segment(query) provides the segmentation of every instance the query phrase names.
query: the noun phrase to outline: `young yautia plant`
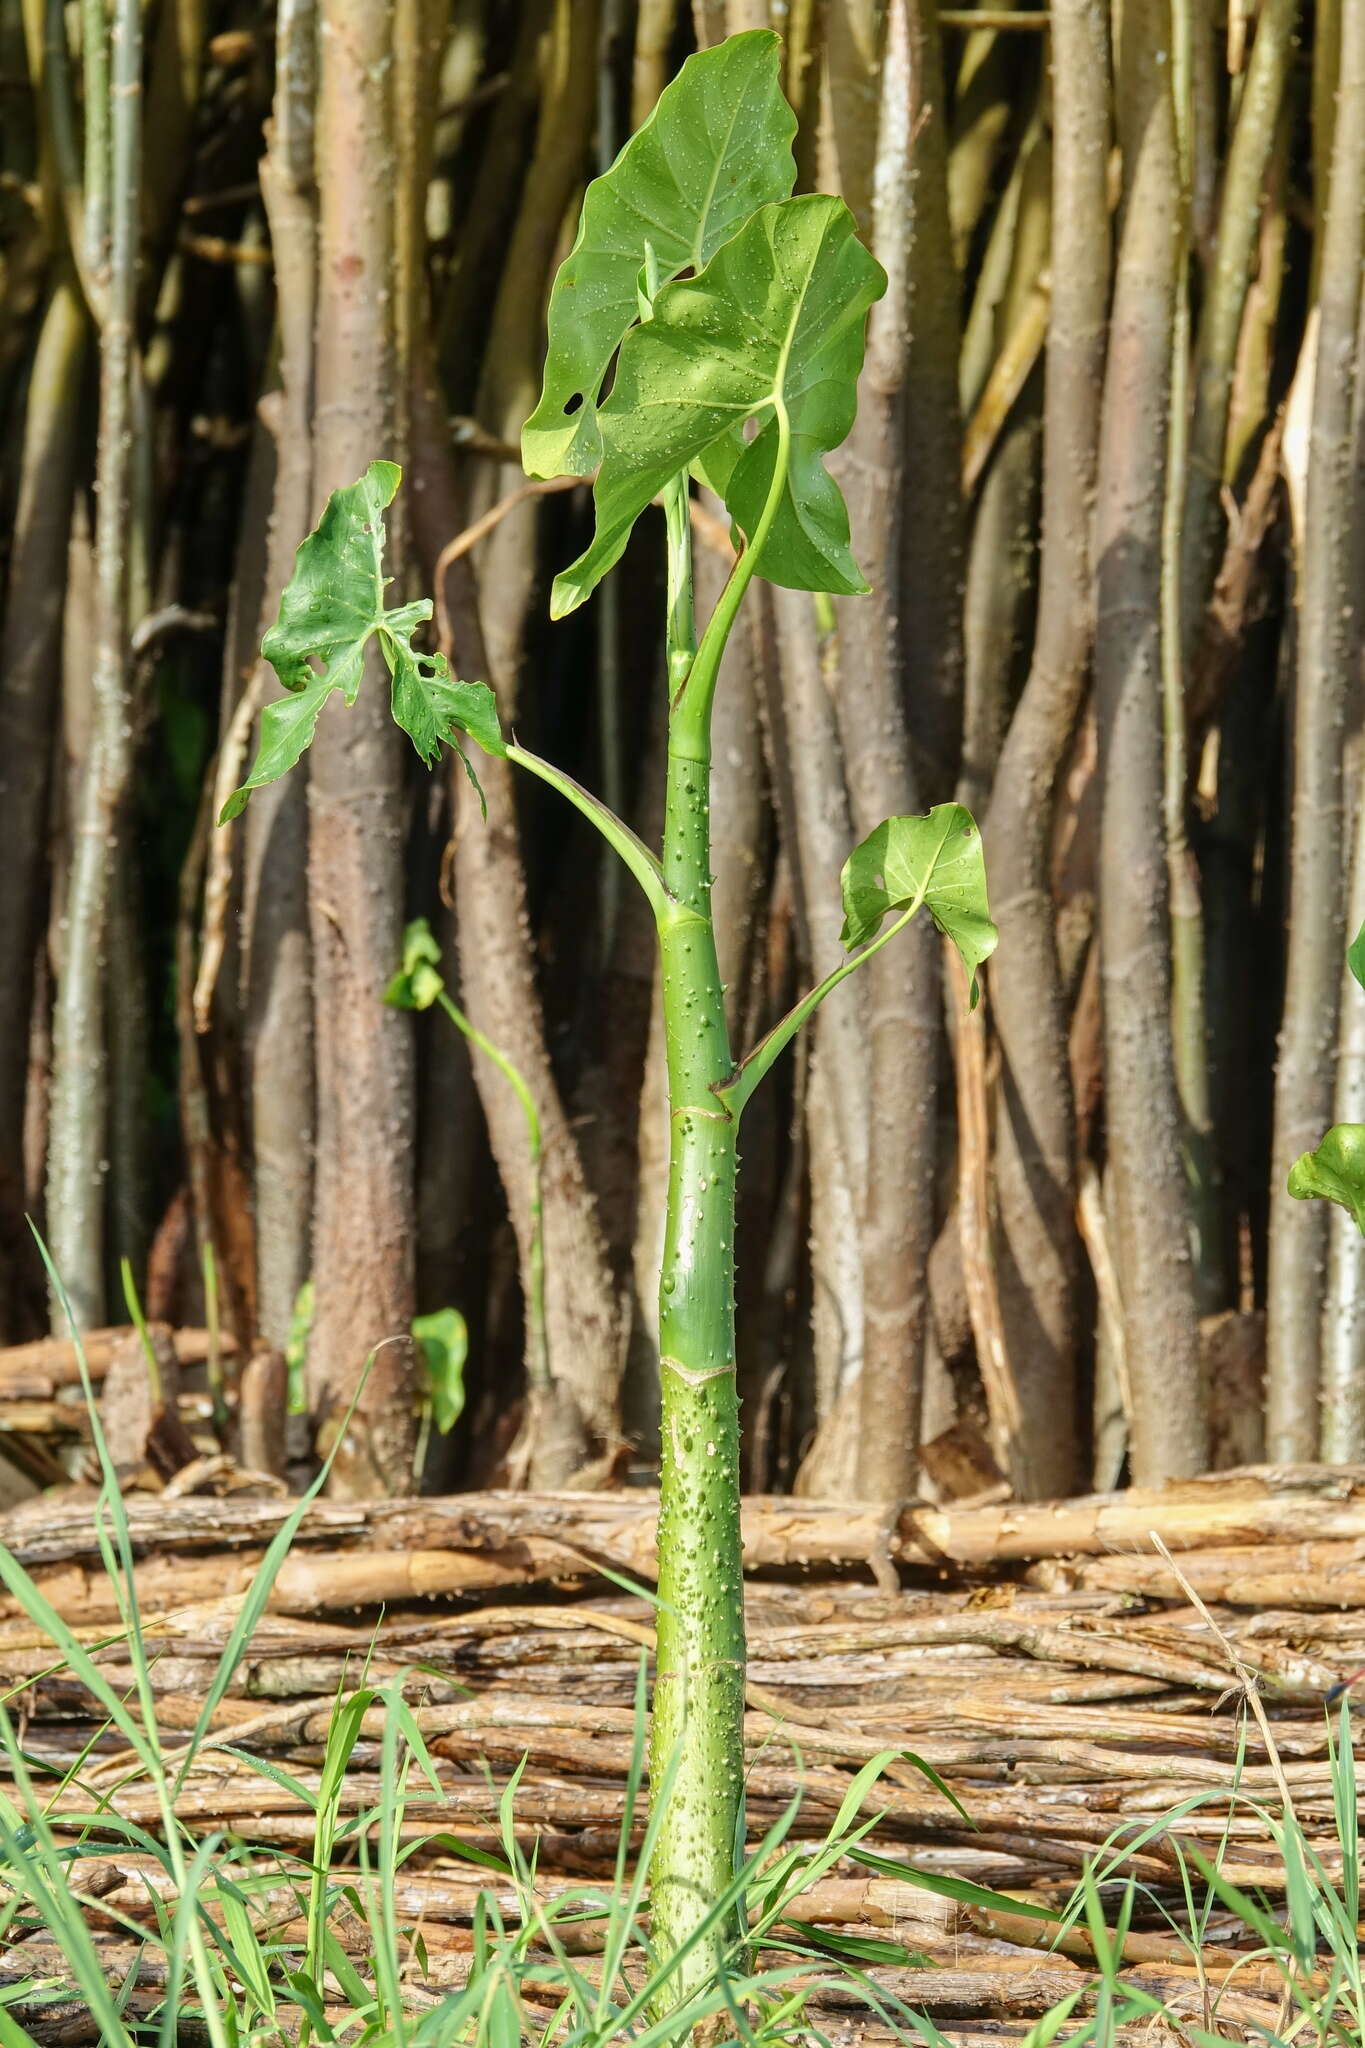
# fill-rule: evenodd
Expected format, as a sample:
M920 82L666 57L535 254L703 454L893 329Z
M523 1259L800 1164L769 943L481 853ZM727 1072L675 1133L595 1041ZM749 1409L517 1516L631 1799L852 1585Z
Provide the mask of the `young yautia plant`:
M665 828L660 858L579 785L502 735L492 694L411 645L430 603L385 609L382 514L399 482L396 466L381 461L333 500L304 546L264 650L290 694L265 712L257 765L226 814L300 758L329 690L355 698L367 639L377 636L392 678L394 716L428 762L464 737L551 783L596 825L639 882L654 912L661 956L671 1135L666 1235L660 1284L662 1440L658 1632L652 1782L666 1792L653 1867L653 1936L681 2000L711 1967L715 1904L731 1883L743 1837L744 1646L733 1296L736 1144L743 1108L759 1081L828 992L925 908L960 950L970 979L993 947L979 831L960 805L886 821L850 854L842 879L848 958L742 1059L730 1049L710 903L710 729L721 654L754 575L793 589L848 596L868 589L851 551L847 508L823 461L853 424L867 313L886 283L838 198L792 195L794 119L780 92L778 38L756 30L689 59L646 123L585 195L577 239L553 286L543 395L523 434L524 463L533 476L595 474L596 531L590 547L555 580L551 611L560 618L581 604L622 555L637 517L661 497L668 536L666 642L669 703ZM694 625L688 498L693 477L721 495L733 524L737 561L699 638Z
M1331 1127L1314 1150L1301 1154L1290 1170L1288 1192L1299 1199L1323 1198L1337 1203L1348 1211L1360 1232L1365 1236L1365 1124L1343 1123ZM1347 950L1347 964L1356 982L1365 989L1365 926Z

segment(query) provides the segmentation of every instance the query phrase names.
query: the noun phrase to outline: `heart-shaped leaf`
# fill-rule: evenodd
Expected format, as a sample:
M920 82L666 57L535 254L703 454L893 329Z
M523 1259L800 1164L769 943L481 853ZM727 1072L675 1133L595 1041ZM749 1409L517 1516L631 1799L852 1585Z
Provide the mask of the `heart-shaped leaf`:
M429 766L438 756L443 740L459 747L458 734L467 733L486 753L505 753L492 692L483 684L455 680L443 654L422 654L412 644L414 630L432 616L429 599L386 610L383 565L385 530L382 514L394 497L402 472L395 463L375 460L356 484L332 492L317 527L296 550L294 574L282 595L278 619L265 636L261 648L289 695L263 709L258 753L251 774L222 807L221 824L242 812L253 790L279 778L295 765L314 737L319 713L334 690L353 704L362 681L366 646L376 634L392 679L392 713ZM478 789L472 768L460 749L467 773Z
M598 528L588 551L556 579L551 609L557 618L578 606L620 557L635 520L659 490L721 440L726 443L706 473L722 481L730 515L751 543L775 483L781 494L755 569L785 586L854 595L868 589L850 552L847 508L821 457L844 439L854 420L867 310L885 289L885 273L857 240L853 219L841 199L811 194L764 207L717 253L699 277L667 285L656 297L652 319L625 336L612 393L598 414L604 452L594 492ZM737 426L756 421L760 430L727 472Z
M639 315L638 282L651 252L661 282L687 268L699 271L759 206L790 194L796 174L791 145L797 123L780 90L780 39L767 29L737 35L689 58L609 170L587 187L574 247L558 272L549 303L547 353L541 399L522 432L523 462L529 475L588 474L602 458L597 401L610 360Z
M876 828L847 858L841 880L845 919L841 936L845 947L858 947L875 936L884 918L927 906L939 929L956 945L967 971L973 1007L977 999L976 969L995 949L999 935L989 916L985 867L980 833L969 811L956 803L937 805L925 816L891 817Z
M1331 1128L1314 1151L1302 1154L1290 1171L1288 1185L1290 1195L1299 1199L1322 1198L1338 1203L1350 1213L1358 1229L1365 1235L1365 1124L1340 1124Z

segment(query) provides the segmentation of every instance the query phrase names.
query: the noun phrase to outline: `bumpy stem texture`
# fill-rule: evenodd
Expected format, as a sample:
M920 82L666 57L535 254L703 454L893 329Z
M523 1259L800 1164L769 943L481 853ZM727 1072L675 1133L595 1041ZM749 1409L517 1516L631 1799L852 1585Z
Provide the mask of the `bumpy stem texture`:
M672 1774L654 1874L654 1934L664 1953L676 1952L695 1931L731 1878L742 1807L744 1656L739 1488L739 1441L734 1332L734 1253L736 1121L714 1093L732 1067L710 904L708 721L674 718L668 763L663 871L675 905L659 920L670 1115L668 1207L660 1293L661 1411L662 1429L658 1652L650 1774L656 1792ZM710 1965L711 1940L699 1941L678 1967L677 1994L682 1998Z

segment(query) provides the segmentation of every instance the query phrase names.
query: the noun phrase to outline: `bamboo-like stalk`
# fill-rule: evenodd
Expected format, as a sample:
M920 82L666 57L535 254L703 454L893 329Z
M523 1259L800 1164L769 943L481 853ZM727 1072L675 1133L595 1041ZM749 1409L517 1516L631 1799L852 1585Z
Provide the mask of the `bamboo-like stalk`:
M1334 1206L1330 1213L1326 1283L1322 1311L1322 1406L1320 1452L1324 1461L1345 1462L1365 1457L1365 1240L1351 1216ZM1346 969L1342 997L1342 1030L1337 1050L1333 1122L1365 1123L1365 995ZM1355 825L1348 928L1357 931L1365 924L1365 753L1359 732L1348 756Z
M1307 526L1299 563L1299 614L1293 736L1293 796L1286 990L1276 1074L1268 1296L1267 1450L1272 1458L1311 1458L1319 1441L1320 1303L1327 1244L1326 1206L1289 1198L1285 1181L1293 1159L1316 1144L1331 1120L1345 914L1342 758L1354 646L1352 622L1359 568L1360 496L1353 478L1353 401L1360 370L1358 325L1365 250L1365 0L1342 0L1340 59L1331 167L1318 280L1319 313L1306 496Z
M938 942L927 924L878 956L868 969L866 995L868 1120L866 1183L860 1232L863 1304L863 1362L858 1388L857 1482L863 1492L889 1497L913 1490L918 1459L927 1304L926 1270L935 1228L938 1073L942 1031ZM919 810L899 678L903 654L896 507L904 488L908 458L898 430L909 349L910 200L913 175L911 24L906 0L893 0L885 22L872 203L872 247L888 276L888 290L872 312L858 414L840 465L874 596L839 602L837 706L855 838L862 839L885 817Z
M308 1358L311 1394L327 1445L357 1390L369 1352L376 1350L353 1422L333 1469L333 1485L344 1493L395 1490L409 1481L415 1440L415 1351L408 1333L413 1308L414 1087L411 1019L378 1002L399 951L404 909L400 830L404 764L383 684L376 673L348 716L322 718L310 760L308 862L318 1109L312 1271L317 1297ZM316 148L327 175L319 183L314 490L319 496L354 477L397 429L392 0L320 0Z
M311 1212L315 1126L314 1027L307 894L307 760L294 775L260 792L238 828L245 838L242 921L245 1059L257 1247L257 1314L261 1335L273 1348L284 1349L297 1297L310 1271L311 1245L295 1219ZM283 0L276 21L276 95L260 175L278 282L277 338L279 387L260 407L275 444L274 486L265 560L262 631L272 622L279 592L288 580L294 550L310 527L313 508L313 350L317 287L317 202L314 184L314 114L317 28L315 0ZM259 656L250 687L263 688L266 678Z
M1265 186L1290 64L1299 0L1268 0L1257 15L1255 38L1227 154L1212 268L1200 310L1181 533L1181 643L1186 663L1193 652L1217 562L1220 485L1231 475L1225 456L1235 363Z
M1172 1040L1168 904L1163 857L1160 568L1170 395L1171 338L1176 298L1178 162L1169 64L1170 13L1166 0L1141 0L1124 14L1118 70L1126 185L1106 372L1098 490L1096 683L1103 803L1099 881L1108 1147L1118 1216L1117 1250L1134 1405L1132 1463L1139 1483L1203 1470L1207 1455L1190 1250L1190 1224Z
M1030 674L1002 751L984 835L999 924L1007 940L992 961L991 992L1002 1066L996 1161L999 1220L998 1279L1023 1409L1016 1487L1027 1495L1064 1490L1072 1483L1077 1464L1074 1400L1079 1250L1075 1222L1075 1117L1068 1056L1068 1007L1059 966L1049 868L1055 794L1084 694L1094 630L1091 531L1105 353L1110 237L1106 182L1109 118L1107 14L1094 0L1059 0L1053 11L1052 55L1054 107L1052 288L1045 383L1043 529L1038 617Z
M1193 1230L1192 1256L1197 1302L1203 1314L1225 1306L1218 1170L1213 1135L1205 993L1205 945L1200 877L1188 830L1189 793L1187 671L1185 649L1182 539L1189 459L1190 266L1195 114L1193 83L1195 28L1193 0L1171 0L1171 89L1175 134L1175 298L1172 324L1167 462L1161 534L1161 601L1160 642L1163 743L1162 807L1170 923L1172 1031L1176 1083L1184 1125L1183 1142Z
M58 271L45 309L29 379L19 462L19 486L0 657L4 686L0 696L0 1158L17 1163L22 1153L35 958L41 913L46 894L44 837L58 696L50 681L57 666L68 540L78 447L78 395L88 348L89 324L78 282L68 261Z
M905 641L903 687L920 800L930 804L952 795L960 759L963 670L961 587L965 571L965 512L961 490L961 429L957 370L960 336L960 288L949 216L943 62L936 0L915 0L910 12L912 161L909 278L909 348L901 416L906 462L918 480L901 515L901 601L905 617L915 622Z
M89 162L86 189L108 195L108 248L101 252L100 347L101 363L93 689L95 716L76 803L70 879L53 1032L53 1078L47 1192L50 1249L81 1321L103 1320L103 1196L106 1173L107 1060L104 1013L110 882L133 755L128 685L130 535L137 365L136 321L141 150L141 11L137 0L118 0L109 31L109 163Z

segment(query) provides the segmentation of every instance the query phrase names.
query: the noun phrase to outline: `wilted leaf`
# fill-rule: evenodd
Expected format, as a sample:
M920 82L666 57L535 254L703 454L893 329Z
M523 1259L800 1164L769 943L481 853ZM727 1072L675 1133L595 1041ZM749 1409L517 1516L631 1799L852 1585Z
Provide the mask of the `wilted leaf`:
M664 283L686 268L699 270L759 206L790 194L796 174L791 145L797 123L779 88L780 39L768 29L739 34L690 57L608 171L588 185L575 244L556 277L548 308L548 342L542 396L522 436L524 467L534 477L589 473L599 462L598 400L609 361L639 314L638 281L650 250Z
M468 1335L466 1321L457 1309L448 1308L413 1318L412 1333L422 1355L430 1391L433 1422L439 1434L448 1434L462 1412L465 1400L463 1374L468 1352Z
M1288 1185L1290 1195L1299 1199L1321 1198L1335 1202L1347 1209L1360 1231L1365 1235L1365 1124L1340 1124L1331 1128L1314 1151L1302 1154L1290 1171Z
M394 462L375 461L357 483L332 493L317 527L296 550L294 573L282 596L279 617L264 637L261 648L289 695L263 709L259 750L249 778L224 804L220 824L240 814L253 790L277 779L295 765L314 738L319 713L333 690L353 704L362 681L366 646L376 633L392 678L392 713L428 765L438 757L443 740L459 747L458 734L467 733L486 753L505 753L492 692L484 684L456 681L443 654L422 655L411 644L416 627L431 617L432 603L425 599L390 610L384 607L384 511L395 494L402 471ZM476 789L478 783L467 759L464 764Z
M418 918L408 923L404 933L402 965L385 989L383 1001L394 1007L416 1010L428 1009L445 987L444 980L439 970L440 950L426 918Z
M637 516L672 478L724 443L702 466L711 481L723 481L726 507L751 542L782 458L781 500L756 565L769 580L791 587L851 594L868 589L850 552L847 508L821 457L844 440L854 420L867 310L886 288L883 270L857 240L852 217L839 198L812 194L762 208L714 257L700 276L666 286L655 299L653 317L624 338L612 393L598 414L604 454L594 490L597 527L591 547L555 581L551 612L558 618L580 605L619 558ZM747 420L758 424L757 437L737 455L734 431ZM779 420L786 418L789 444L783 456Z
M846 947L857 947L874 937L884 917L927 906L939 929L956 945L967 971L973 1006L977 998L976 969L994 950L999 936L989 916L985 867L980 833L969 811L959 804L941 804L924 816L896 817L884 821L851 853L842 873L842 890L845 918L841 938Z

